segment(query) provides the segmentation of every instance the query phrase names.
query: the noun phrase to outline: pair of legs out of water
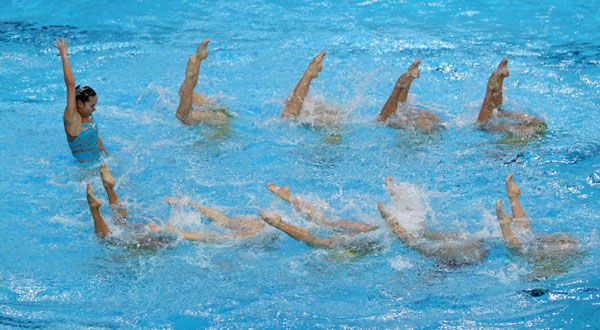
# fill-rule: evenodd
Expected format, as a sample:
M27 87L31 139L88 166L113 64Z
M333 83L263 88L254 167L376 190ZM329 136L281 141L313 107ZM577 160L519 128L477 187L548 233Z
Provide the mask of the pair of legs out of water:
M264 223L261 221L256 221L240 219L230 219L218 211L198 204L191 203L194 208L205 215L212 221L223 228L232 229L233 233L227 234L222 234L214 232L186 232L178 230L171 226L166 227L162 227L152 223L147 224L149 229L156 232L169 232L182 235L185 239L196 240L206 242L216 242L255 235L264 229ZM103 185L106 191L115 221L115 225L123 225L127 224L127 212L124 206L120 202L113 188L115 184L115 180L106 166L103 163L100 168L100 172ZM95 233L100 237L107 237L111 232L100 213L100 208L102 201L95 197L92 191L91 184L87 184L87 197L88 203L94 222ZM165 196L166 201L171 204L178 201Z
M306 230L284 223L278 215L270 217L260 210L259 214L264 221L257 219L236 219L228 217L216 209L206 207L193 202L185 196L176 199L165 196L166 203L173 204L184 202L205 216L215 224L225 229L234 231L230 234L221 234L213 232L188 232L177 230L173 226L163 227L153 223L148 223L148 228L156 232L169 232L182 235L186 239L208 242L215 242L252 236L256 235L264 231L265 222L271 223L279 217L279 228L299 240L306 242L312 246L331 246L339 239L319 239ZM320 215L311 204L302 201L289 193L288 187L278 187L269 183L269 190L290 203L313 220L323 225L361 232L372 230L374 226L346 220L331 220ZM114 190L115 181L106 166L102 164L100 168L100 172L103 185L106 191L115 220L115 224L120 225L126 224L127 212L125 208L120 202ZM87 184L87 200L94 222L95 231L98 236L105 237L111 233L99 210L103 202L95 197L91 188L91 184Z
M434 131L437 127L439 123L439 117L430 111L413 109L410 112L404 113L400 116L393 116L397 111L398 107L406 101L412 81L420 75L418 66L422 60L415 60L408 71L400 76L395 84L392 92L377 118L378 122L385 122L388 126L398 128L413 128L429 132ZM312 80L318 77L319 72L321 72L323 59L327 52L323 51L312 59L300 80L293 91L291 95L287 98L286 103L281 113L281 117L294 119L298 118L301 114ZM322 119L321 122L332 122L335 120Z
M343 244L358 234L374 230L377 226L349 220L333 219L319 212L315 206L291 194L289 188L268 183L267 188L277 196L287 202L314 222L320 225L342 230L348 233L323 239L313 235L310 231L285 222L279 214L268 215L261 210L259 214L261 219L232 219L215 209L206 207L196 203L185 197L176 199L164 197L168 204L185 202L217 225L232 232L227 234L212 232L188 232L177 230L172 226L162 227L153 223L148 224L149 229L156 232L169 232L182 235L186 239L208 242L216 242L253 236L263 232L266 223L284 232L293 238L314 247L331 247ZM450 232L446 233L434 232L425 229L416 233L407 231L384 206L380 201L378 207L381 216L400 240L408 247L427 256L437 257L449 263L458 264L470 263L481 260L487 252L479 240L469 239L458 233ZM530 224L519 202L520 191L514 182L512 173L506 177L506 192L511 203L513 218L503 212L500 200L496 206L498 219L506 245L514 254L523 252L521 244L512 230L511 224L518 223L520 227L529 230ZM113 188L115 181L106 166L102 164L100 170L103 185L107 193L110 205L113 211L116 224L121 225L126 223L127 212L120 202ZM102 202L93 195L90 184L87 185L87 195L89 206L94 222L95 231L98 236L104 237L111 233L99 210ZM577 241L563 234L545 235L545 243L559 249L576 245ZM388 177L386 181L388 190L392 197L396 197L392 179Z
M512 213L512 217L503 211L502 206L502 200L498 200L496 204L496 213L504 240L505 245L512 253L517 254L531 255L537 257L543 257L554 253L569 252L579 244L577 240L563 233L548 234L534 238L539 242L524 242L520 240L513 230L514 225L519 231L530 232L531 228L530 222L523 209L520 203L519 198L521 191L515 183L512 173L505 178L506 189L507 195L511 205Z
M545 124L535 116L514 112L508 112L501 109L503 99L502 92L504 78L510 76L507 68L508 58L504 58L489 78L485 96L476 122L484 129L492 131L502 131L516 133L536 134L545 129ZM191 124L202 123L212 125L225 125L229 123L229 117L225 111L209 110L218 107L207 100L200 94L193 91L198 81L199 71L201 61L207 58L210 39L205 39L198 47L195 54L190 57L186 67L185 78L179 90L180 102L177 109L176 115L184 124ZM411 85L414 80L420 77L419 65L422 61L418 58L410 65L409 69L398 78L390 95L377 117L377 121L395 128L412 128L427 132L431 132L439 127L440 118L433 112L421 109L406 109L399 114L398 108L406 102ZM323 67L322 61L327 52L323 51L313 58L291 94L287 99L281 114L282 117L294 119L300 116L313 79L317 78ZM326 118L320 118L322 123L333 123L336 119ZM332 116L328 113L318 113L318 117ZM202 111L193 110L193 106L206 109ZM498 117L505 120L498 121Z
M488 81L485 97L477 119L477 124L485 130L515 133L534 134L542 132L546 126L542 121L534 116L517 112L508 112L501 109L503 98L502 93L504 77L508 77L509 73L507 68L508 58L504 58L499 64L497 69L493 72ZM418 58L410 65L409 69L398 78L390 95L377 117L377 121L395 128L412 128L430 133L439 127L440 118L433 112L421 109L406 109L399 114L398 108L406 102L411 85L414 80L420 77L419 65L422 61ZM291 95L287 100L281 115L288 118L296 118L300 115L303 103L306 98L312 79L316 78L322 69L322 62L326 52L320 52L311 62ZM505 119L500 121L496 119Z

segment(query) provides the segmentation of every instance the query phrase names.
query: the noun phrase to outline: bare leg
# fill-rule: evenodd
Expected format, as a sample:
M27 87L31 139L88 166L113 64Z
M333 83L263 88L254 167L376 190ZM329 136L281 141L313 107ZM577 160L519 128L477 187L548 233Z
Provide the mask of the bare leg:
M210 125L218 126L227 125L229 122L229 117L220 111L193 111L192 107L194 103L201 103L201 105L209 105L200 94L193 92L198 80L200 64L203 59L207 58L207 46L211 39L205 39L198 47L196 53L189 58L186 68L185 79L179 91L180 97L180 102L176 114L177 118L181 120L185 124L189 125L199 123L204 123Z
M510 225L513 220L511 217L502 210L502 200L498 200L496 206L496 212L503 236L506 247L512 250L520 247L520 244L513 232Z
M384 180L386 180L386 184L388 191L390 194L392 198L398 198L398 194L393 183L393 180L389 176ZM406 205L405 207L407 211L414 211L414 209L409 207Z
M393 189L394 187L392 178L388 176L388 177L385 178L386 184L388 191L393 198L397 198L397 193L395 189Z
M451 239L459 239L458 235L453 233L445 234L433 232L426 229L423 232L423 236L430 239L441 241ZM391 177L386 177L386 184L389 192L392 197L397 198L397 193L393 186L393 182ZM408 209L408 211L412 211L412 209ZM389 212L385 212L390 216ZM383 203L382 206L383 209ZM381 213L381 208L380 211Z
M510 76L507 67L508 58L504 58L499 64L497 69L493 72L488 81L486 94L478 116L477 123L482 124L489 120L492 117L494 109L499 109L502 103L502 94L503 78Z
M112 176L110 172L104 163L100 166L100 172L103 185L105 189L109 200L109 204L112 210L117 213L115 217L116 222L120 224L126 223L127 211L123 205L120 202L113 188L115 184L115 180Z
M358 222L346 220L331 220L323 215L315 209L315 207L309 203L301 200L291 194L288 187L285 186L279 187L269 182L266 187L277 196L293 205L297 210L304 214L310 219L321 225L325 225L330 227L346 229L358 232L365 232L373 230L378 227Z
M183 83L182 88L180 88L181 95L180 100L176 113L176 117L180 120L185 124L193 124L189 118L189 114L192 108L193 102L193 90L198 80L198 72L200 64L200 61L196 55L192 55L189 59L186 67L185 78Z
M248 230L258 230L263 231L265 225L263 221L258 220L246 219L233 219L228 217L219 211L215 209L203 206L200 204L192 202L188 197L185 198L189 200L188 205L192 206L195 210L201 213L207 217L210 221L224 228L235 230L239 230L243 229ZM183 199L184 196L176 199L165 196L165 201L169 204L173 204Z
M200 61L203 59L207 58L207 45L209 41L210 43L210 39L205 39L197 48L195 54L191 57L195 56L195 59ZM179 96L181 97L185 88L185 79L184 81L180 87L179 92ZM199 73L200 66L200 62L198 62L198 65L194 67L196 68L195 73L197 76ZM197 94L200 95L201 97L201 94ZM186 75L187 77L187 72Z
M406 231L401 225L394 221L393 216L390 212L385 209L381 200L378 204L378 209L380 212L381 216L400 240L401 240L406 244L410 246L414 245L417 242L414 236Z
M304 74L297 85L292 94L286 101L286 104L281 113L281 117L291 118L295 118L299 115L303 105L303 103L306 98L312 79L317 78L319 73L322 69L322 61L327 52L323 51L315 57L308 66Z
M397 111L398 105L399 103L403 103L406 101L409 90L413 80L421 75L420 74L418 66L421 62L421 60L417 58L410 66L408 71L400 76L395 84L392 92L382 109L378 115L377 120L380 122L384 122L392 115Z
M159 226L154 223L148 223L148 227L153 231L162 233L167 232L182 235L185 239L204 242L210 243L213 242L221 242L239 238L243 238L253 236L258 234L262 231L250 230L243 231L233 234L220 234L213 232L188 232L182 231L175 229L171 224L167 227L163 227Z
M99 209L102 204L102 202L93 195L91 188L91 184L88 183L87 188L87 197L88 203L94 222L94 226L96 235L100 237L106 237L110 232L99 211Z
M518 197L521 193L519 188L517 186L514 181L513 174L511 173L505 178L505 182L507 195L511 204L512 211L513 217L517 219L526 217L525 213L519 201ZM529 228L529 225L526 226Z
M282 220L281 216L277 215L269 216L261 210L259 213L260 217L268 224L284 232L291 237L299 241L304 242L313 247L331 247L337 243L343 243L347 237L348 238L355 236L356 234L345 235L332 238L324 239L319 238L313 235L308 230L291 225Z
M508 58L504 57L499 64L496 70L497 73L498 71L497 86L495 87L495 91L492 95L492 107L497 109L501 109L500 108L503 102L503 94L502 96L503 88L503 79L509 76L509 72L507 68Z

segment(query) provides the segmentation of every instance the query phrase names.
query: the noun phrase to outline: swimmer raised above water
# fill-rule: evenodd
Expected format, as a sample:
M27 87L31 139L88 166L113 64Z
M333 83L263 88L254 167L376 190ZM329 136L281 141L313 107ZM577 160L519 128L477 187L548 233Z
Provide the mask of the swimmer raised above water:
M264 231L265 225L263 221L256 219L230 218L225 215L216 209L210 208L194 202L187 196L182 196L178 198L173 198L165 196L165 201L171 205L183 203L192 207L198 212L204 215L213 223L222 228L234 231L235 233L227 235L223 235L218 238L222 240L248 237L258 235ZM206 241L208 237L212 237L213 241L217 238L213 235L210 235L205 232L186 232L176 229L171 225L165 228L152 223L148 224L152 230L159 232L169 232L182 235L185 239L193 240Z
M401 75L396 82L393 90L387 101L377 117L377 121L384 123L388 126L395 128L412 128L427 132L431 132L440 127L439 124L440 119L437 115L429 111L414 108L402 107L405 103L407 99L408 93L413 80L420 77L419 65L422 61L419 58L412 63L407 72ZM398 107L402 108L398 113Z
M98 134L98 128L92 114L95 110L98 99L94 90L87 86L76 86L74 78L67 55L67 47L69 39L65 42L62 35L61 39L55 38L56 42L53 46L57 48L62 61L64 77L67 90L67 103L63 117L64 128L69 146L73 155L79 163L83 163L100 160L100 151L108 155L103 143Z
M435 258L447 264L454 266L458 266L478 262L484 258L487 254L487 248L482 244L480 240L463 233L456 233L452 232L442 233L432 232L425 228L412 232L407 231L398 221L393 214L386 209L381 201L378 204L378 208L382 217L392 230L397 237L409 248L426 256ZM396 191L392 179L388 176L386 183L389 192L393 197L397 198ZM406 206L402 212L412 213L416 216L420 215L420 210L415 210L410 207Z
M295 196L291 195L288 187L280 187L268 182L268 189L280 198L289 203L311 220L320 225L329 227L340 230L349 231L350 233L325 239L314 236L310 231L284 222L279 214L272 215L268 215L261 210L259 213L260 217L268 224L284 232L296 240L307 243L310 247L318 247L325 248L343 245L348 240L356 235L376 229L377 227L368 224L346 220L332 219L317 211L315 207L309 203L301 200Z
M579 244L579 241L563 233L546 234L542 236L532 234L529 218L527 218L518 198L521 193L513 178L512 172L505 177L506 192L512 208L512 217L505 213L502 208L502 200L498 200L496 204L496 212L504 240L505 246L514 254L529 256L536 259L561 254L573 254ZM513 229L518 233L516 235Z
M124 206L120 202L113 188L116 182L106 166L103 163L100 168L100 172L103 185L106 191L116 224L134 234L129 241L135 246L144 247L153 247L163 242L166 237L149 235L149 229L155 232L167 232L177 234L182 234L184 238L194 240L205 242L218 242L236 238L249 236L249 233L242 231L232 235L209 232L186 233L176 230L170 226L167 228L161 227L153 223L136 227L127 223L127 212ZM111 238L111 232L100 213L99 209L103 203L92 194L91 184L87 184L87 197L88 203L94 222L95 233L98 237L107 238Z
M488 81L486 93L476 122L485 130L495 132L501 132L531 135L542 133L546 130L547 126L544 122L532 115L515 112L510 112L500 109L503 101L502 91L504 78L509 77L509 72L507 68L508 58L504 58L499 64L496 70L493 72Z
M281 117L292 119L297 119L301 118L310 121L319 126L334 126L340 121L338 109L329 105L320 103L316 103L313 112L306 108L305 103L307 97L311 82L315 78L317 78L322 69L322 61L327 52L323 51L315 57L311 61L297 85L290 96L286 99L286 103L281 113ZM308 118L312 116L313 118Z
M205 39L198 47L195 54L191 56L188 60L185 73L185 78L179 90L180 100L176 113L176 117L186 125L205 124L215 126L220 126L229 124L230 120L230 115L224 108L207 101L203 95L193 91L198 81L200 65L203 59L207 59L207 46L211 39ZM202 110L193 110L197 108Z

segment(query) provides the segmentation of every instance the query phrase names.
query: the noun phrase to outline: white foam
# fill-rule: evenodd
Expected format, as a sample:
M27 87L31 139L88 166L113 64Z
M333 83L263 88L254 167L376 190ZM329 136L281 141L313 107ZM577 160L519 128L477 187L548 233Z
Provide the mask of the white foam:
M426 193L421 189L416 186L406 182L397 183L395 182L387 186L392 196L392 204L385 208L393 214L395 220L405 229L410 232L413 232L422 229L426 226L427 219L433 215L433 211L428 202Z
M392 258L388 259L390 266L396 270L401 270L414 267L413 266L413 265L408 258L406 258L400 255L399 255Z

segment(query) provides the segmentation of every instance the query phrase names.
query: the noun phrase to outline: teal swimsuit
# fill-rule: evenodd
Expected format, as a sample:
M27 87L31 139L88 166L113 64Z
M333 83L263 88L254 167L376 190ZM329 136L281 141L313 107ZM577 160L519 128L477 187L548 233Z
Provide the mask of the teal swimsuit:
M79 135L72 141L68 143L72 153L79 163L84 163L98 160L100 159L100 155L98 143L98 129L95 121L91 115L90 117L91 123L83 123Z

